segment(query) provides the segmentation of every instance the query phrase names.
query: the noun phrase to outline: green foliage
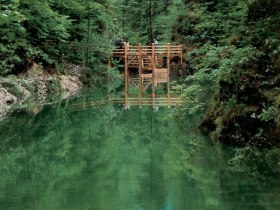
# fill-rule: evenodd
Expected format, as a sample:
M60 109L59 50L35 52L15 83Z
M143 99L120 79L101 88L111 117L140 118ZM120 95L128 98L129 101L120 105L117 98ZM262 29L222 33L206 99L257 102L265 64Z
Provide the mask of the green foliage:
M108 71L108 76L109 80L107 86L108 84L108 91L111 92L119 89L123 84L123 75L119 73L116 69L112 68L111 67Z
M172 34L171 33L173 25L176 24L176 17L180 14L184 12L183 7L183 3L180 1L159 1L151 0L147 1L145 0L137 1L131 0L117 1L111 0L111 4L116 8L115 13L115 17L118 22L119 27L117 31L118 35L124 38L129 40L130 43L135 44L141 43L145 44L149 43L155 38L160 42L166 43L171 41Z
M187 87L183 90L184 108L180 111L184 113L182 116L187 115L193 115L205 113L206 110L215 105L216 101L220 96L221 80L234 85L237 85L242 76L247 69L254 65L254 63L263 54L254 47L239 48L232 46L221 46L219 47L207 44L202 47L191 52L190 52L189 56L192 60L191 67L195 69L196 73L188 77L184 85ZM243 87L236 87L237 89Z
M13 49L13 47L8 46L4 46L1 42L0 44L0 60L1 58L0 65L0 75L4 75L11 72L12 69L14 68L15 64L19 63L21 61L19 57L15 54L15 49Z
M24 88L28 90L31 94L35 93L37 91L35 86L29 81L27 80L23 80L21 84Z
M23 24L26 29L27 33L27 38L30 44L36 46L40 46L40 49L32 48L26 56L30 54L33 56L28 58L31 59L38 60L48 64L55 62L52 60L60 55L59 48L54 47L62 42L67 42L70 35L68 31L71 23L67 16L58 13L52 10L50 6L48 1L40 1L40 2L32 0L22 0L20 6L22 12L27 19ZM34 52L30 53L30 51Z
M60 82L57 78L51 78L46 82L46 86L48 90L49 91L47 92L56 93L58 94L62 92L62 88Z
M271 102L277 91L279 72L279 52L280 40L279 31L280 17L279 1L252 0L246 1L239 0L227 1L191 1L185 1L186 14L178 16L178 24L173 27L173 38L186 43L188 63L188 67L194 74L188 77L183 85L177 85L176 89L183 93L183 104L174 115L184 120L199 115L201 127L209 131L214 131L216 137L232 145L248 144L260 147L279 145L279 127L277 123L279 116L276 105ZM244 125L251 125L245 130Z
M13 95L19 98L23 97L22 96L22 93L20 89L16 83L12 82L2 82L2 86L8 90L8 92L9 92Z
M111 8L108 2L100 2L80 0L79 1L51 0L35 1L37 0L18 0L7 2L3 0L0 7L0 38L0 56L1 60L0 65L0 75L12 73L19 73L24 71L32 62L39 63L48 68L51 65L55 68L69 61L85 65L91 69L91 74L95 74L99 68L98 66L102 64L102 60L110 54L112 35L115 25L112 20Z
M4 0L1 0L0 3L0 57L0 75L6 74L11 72L15 65L21 62L20 56L15 52L27 44L25 38L26 32L24 27L22 27L21 23L26 20L25 16L19 12L18 8L19 4L19 1L11 1L7 4Z
M169 3L171 4L165 7L164 7L160 10L159 14L154 17L153 23L153 27L154 33L156 37L163 45L170 42L173 35L172 32L172 28L177 25L177 17L186 12L183 10L182 3L179 1L175 2ZM184 27L188 27L184 23ZM159 1L157 3L161 4Z
M41 44L40 42L48 41L50 44L55 43L66 41L69 36L68 29L71 23L67 16L58 13L52 10L50 6L48 1L44 0L39 2L32 0L23 0L20 5L23 13L27 19L24 23L24 27L25 26L29 35L30 42L36 44ZM36 14L36 16L33 15Z
M277 108L273 106L271 106L267 108L266 107L262 109L262 112L256 117L262 121L267 122L275 119L276 118Z
M241 172L250 173L255 177L259 177L262 172L258 170L261 168L266 169L263 173L266 174L275 174L279 173L279 161L278 162L279 154L279 149L264 149L264 151L259 150L258 148L254 147L246 146L248 147L234 149L236 154L233 158L228 161L229 166L230 164L230 169L235 172Z

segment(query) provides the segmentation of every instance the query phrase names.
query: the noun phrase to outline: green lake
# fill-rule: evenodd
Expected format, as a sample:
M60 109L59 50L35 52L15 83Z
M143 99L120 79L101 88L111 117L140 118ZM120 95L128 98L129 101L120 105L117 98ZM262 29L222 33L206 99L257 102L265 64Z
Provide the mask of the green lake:
M195 127L191 119L183 123L176 123L170 116L170 110L160 107L156 112L150 107L132 107L128 110L124 110L121 105L107 104L91 107L77 108L74 104L89 101L93 98L78 98L38 108L34 108L33 111L19 110L0 122L0 210L7 210L240 210L280 210L280 195L279 178L267 169L260 167L256 169L255 165L245 170L233 171L230 164L232 149L223 146L204 136Z

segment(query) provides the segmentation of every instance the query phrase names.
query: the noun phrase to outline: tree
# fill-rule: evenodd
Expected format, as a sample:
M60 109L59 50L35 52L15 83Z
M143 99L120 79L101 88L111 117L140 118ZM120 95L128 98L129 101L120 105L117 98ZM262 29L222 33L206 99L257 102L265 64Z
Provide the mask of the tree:
M20 8L22 12L26 17L26 21L24 21L23 26L26 28L28 41L37 50L41 51L45 56L38 59L43 59L44 62L48 63L52 63L62 54L57 46L59 46L60 43L67 42L70 35L68 30L70 29L71 22L67 16L59 13L53 10L50 6L50 1L44 0L39 2L35 0L22 0L20 3Z
M19 0L15 1L11 1L8 5L5 0L1 0L0 3L0 60L1 58L0 65L0 75L10 73L14 69L16 65L20 64L21 60L20 56L17 53L18 51L27 46L26 31L24 27L22 27L22 23L27 19L23 14L19 12Z
M279 113L275 111L278 103L272 96L275 89L274 82L279 76L279 34L280 12L279 1L275 0L269 1L255 0L249 1L236 0L232 1L186 1L188 14L179 18L180 22L174 28L174 39L182 39L188 47L189 68L196 73L187 78L184 92L185 104L182 108L179 116L185 116L201 114L201 127L212 132L215 137L228 144L235 145L245 145L250 144L260 147L269 147L273 145L279 145L279 130L277 122L279 118Z

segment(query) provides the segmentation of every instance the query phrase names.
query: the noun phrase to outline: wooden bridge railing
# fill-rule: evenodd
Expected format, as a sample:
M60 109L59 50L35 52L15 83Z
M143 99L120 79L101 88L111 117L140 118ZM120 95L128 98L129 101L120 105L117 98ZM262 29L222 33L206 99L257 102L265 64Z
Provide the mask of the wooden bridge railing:
M168 54L168 45L164 45L166 46L154 46L154 48L155 54L160 55L158 54L165 56ZM182 45L175 46L171 45L169 46L170 54L171 55L176 55L181 56L182 54L183 48L182 50ZM142 55L152 55L153 47L151 46L141 46L140 44L140 47ZM139 53L139 46L129 46L127 52L128 56L133 55L138 55ZM125 49L115 49L113 52L113 57L124 57L125 55Z

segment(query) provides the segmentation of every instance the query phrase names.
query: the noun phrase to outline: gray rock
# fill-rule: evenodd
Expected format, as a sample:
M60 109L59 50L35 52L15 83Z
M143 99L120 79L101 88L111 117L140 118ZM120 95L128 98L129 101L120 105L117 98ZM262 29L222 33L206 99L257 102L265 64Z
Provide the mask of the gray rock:
M9 93L6 89L1 87L0 90L0 118L4 116L12 105L17 102L17 97L16 97Z

